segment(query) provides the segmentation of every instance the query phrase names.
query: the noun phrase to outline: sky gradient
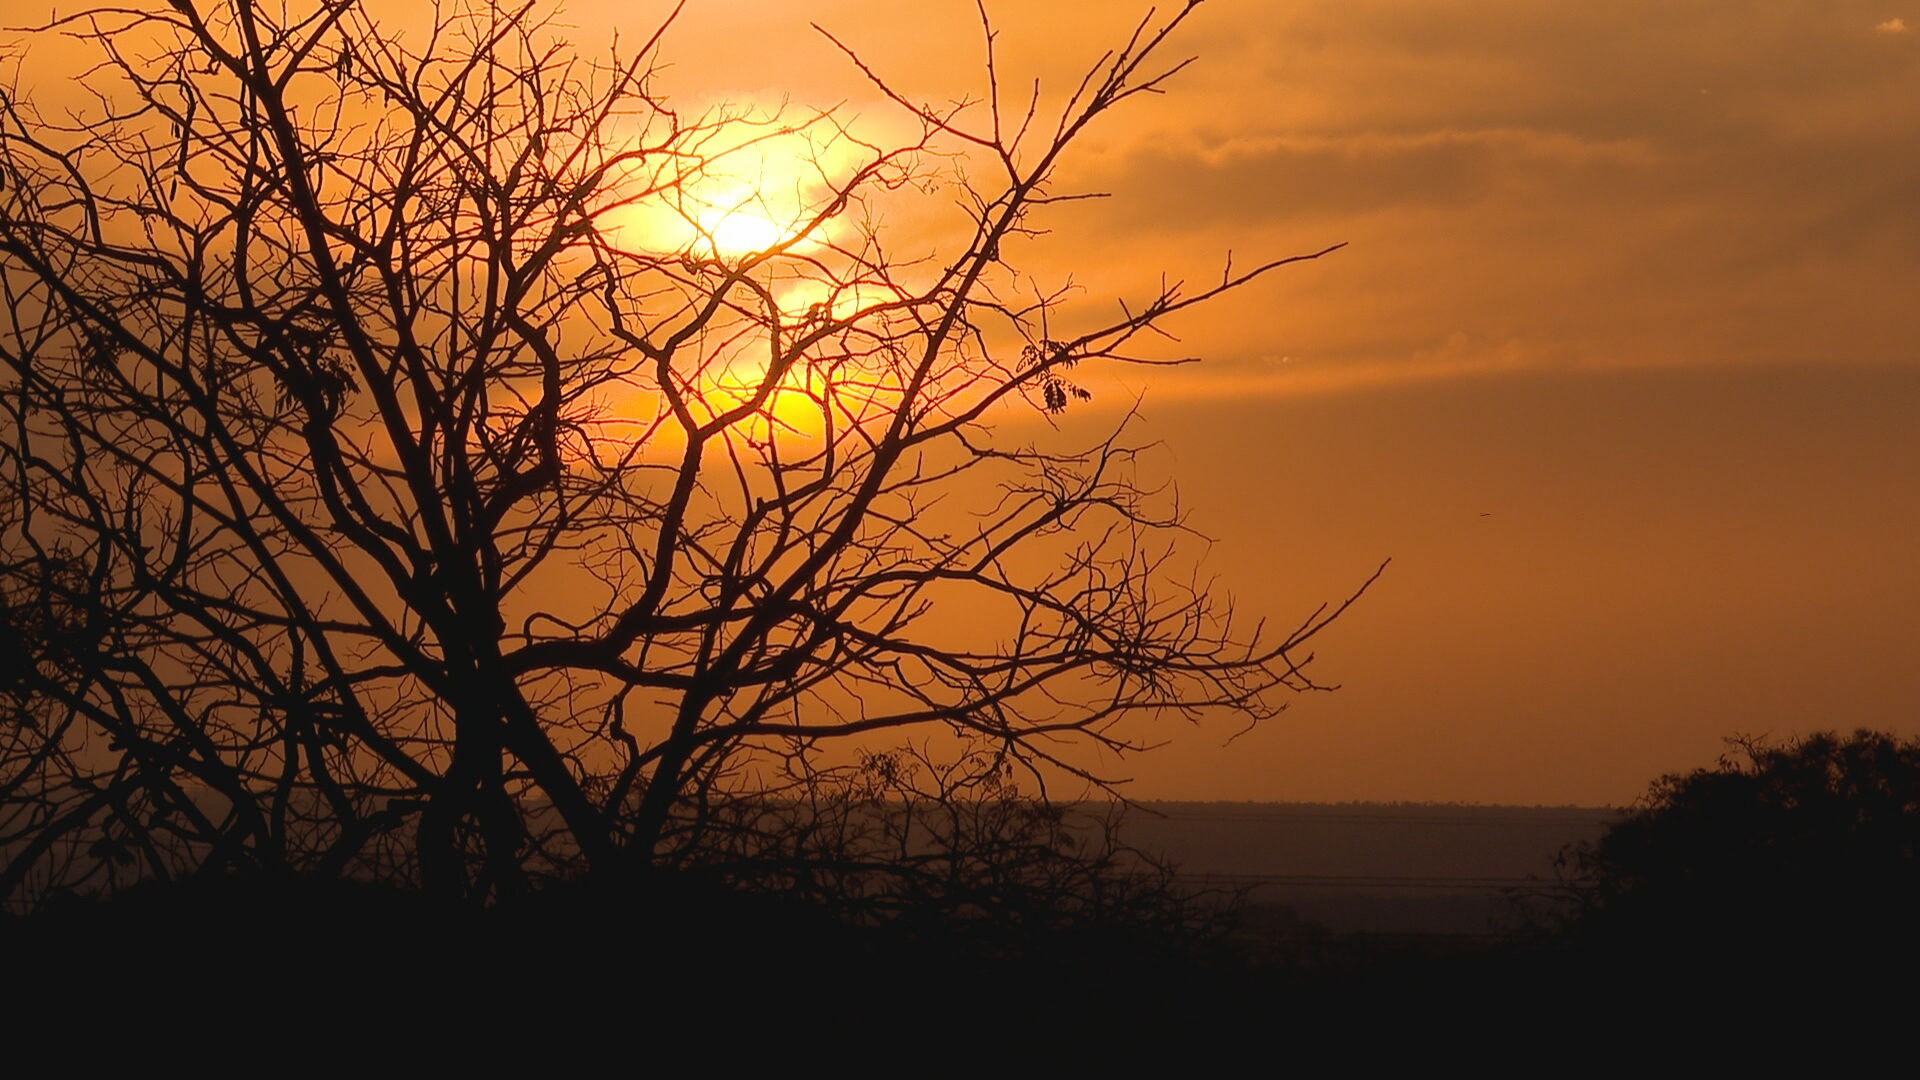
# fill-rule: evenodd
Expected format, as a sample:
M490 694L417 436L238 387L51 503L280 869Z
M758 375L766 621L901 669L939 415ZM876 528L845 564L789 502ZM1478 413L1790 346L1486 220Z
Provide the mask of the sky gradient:
M1168 728L1169 746L1126 765L1142 797L1592 803L1629 801L1658 773L1712 762L1726 736L1866 725L1920 732L1920 566L1920 325L1920 10L1845 2L1551 4L1505 0L1467 5L1208 0L1175 45L1199 60L1158 97L1095 130L1065 178L1115 197L1059 212L1051 235L1008 257L1085 284L1090 304L1146 289L1164 272L1197 280L1216 274L1229 248L1242 260L1350 244L1175 325L1195 367L1120 374L1098 383L1095 407L1063 421L1091 432L1136 398L1194 525L1215 539L1205 561L1249 611L1287 622L1395 559L1379 586L1323 640L1316 669L1344 689L1311 698L1227 747L1231 724ZM931 100L981 92L979 30L970 4L921 5L905 20L878 3L692 4L667 40L669 91L767 101L779 93L883 113L806 22L828 27L911 93ZM1056 89L1140 13L1107 4L993 5L1006 84L1037 75Z
M1172 480L1200 541L1191 550L1249 614L1289 627L1393 560L1377 587L1317 643L1316 676L1342 685L1237 738L1230 719L1164 728L1165 747L1115 766L1137 798L1593 804L1628 802L1657 774L1711 763L1728 737L1868 726L1920 733L1920 133L1920 0L1627 0L1602 6L1502 0L1447 5L1398 0L1206 0L1168 49L1198 59L1156 97L1131 102L1090 133L1060 173L1063 188L1113 195L1055 208L1045 237L1008 244L1005 259L1052 283L1076 282L1079 310L1106 315L1163 279L1214 279L1230 251L1238 264L1347 244L1175 321L1163 355L1205 358L1191 367L1086 373L1095 400L1059 419L1064 436L1090 442L1137 404L1152 477ZM913 99L939 101L984 94L981 28L972 2L692 0L664 38L662 88L676 107L832 105L876 141L898 129L895 114L811 22L828 29ZM1040 83L1053 104L1147 9L1103 0L992 3L1004 87ZM667 7L575 0L564 15L578 44L645 40ZM935 242L909 211L885 224L900 251ZM426 8L379 0L399 27ZM50 76L43 98L78 92Z

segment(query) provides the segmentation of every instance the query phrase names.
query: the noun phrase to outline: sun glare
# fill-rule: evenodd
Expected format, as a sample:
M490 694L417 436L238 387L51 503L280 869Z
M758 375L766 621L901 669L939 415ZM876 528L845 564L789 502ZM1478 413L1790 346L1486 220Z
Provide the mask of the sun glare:
M824 420L819 394L824 389L815 376L797 369L787 372L752 416L739 425L740 432L755 440L810 440L822 434ZM716 413L737 407L752 400L768 377L765 359L758 357L739 357L704 379L698 393L704 408Z
M696 213L695 222L699 235L698 246L708 246L719 257L740 257L766 251L794 240L801 228L799 223L783 224L773 219L764 197L757 190L741 187L727 193L725 197L711 200L711 206Z
M826 319L850 319L900 299L892 290L852 272L845 281L833 245L857 234L867 224L819 219L823 209L834 204L844 214L849 202L835 199L835 187L867 164L868 146L838 137L839 127L822 125L820 129L752 127L750 140L727 147L703 146L697 160L680 173L636 165L630 188L615 180L606 191L613 201L597 218L603 237L617 249L644 258L681 257L733 267L752 262L752 283L779 311L754 311L751 317L778 316L790 344L798 328ZM701 423L760 399L735 426L740 435L763 445L809 443L884 406L883 381L841 368L829 372L798 362L759 398L769 378L764 341L751 332L723 347L724 352L689 362L681 389ZM607 403L614 415L659 418L661 405L638 387L624 399ZM736 299L746 308L755 308L750 292L743 288ZM776 250L799 258L758 258Z
M660 190L663 178L654 171L636 172L636 181L657 189L652 195L612 209L601 219L604 230L618 246L631 250L738 261L783 246L801 253L816 250L828 240L829 223L815 224L815 216L832 192L826 176L846 173L859 158L855 148L817 141L809 132L794 131L730 149L708 150L698 166ZM621 185L615 183L608 192L618 199Z

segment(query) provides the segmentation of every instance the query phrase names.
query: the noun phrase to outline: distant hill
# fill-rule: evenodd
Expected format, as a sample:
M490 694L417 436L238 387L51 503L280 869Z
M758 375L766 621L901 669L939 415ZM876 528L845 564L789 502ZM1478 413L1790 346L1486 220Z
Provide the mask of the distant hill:
M1613 808L1472 806L1454 804L1149 802L1126 815L1120 833L1127 844L1172 861L1186 881L1248 887L1250 902L1288 907L1301 918L1337 931L1430 934L1484 934L1499 911L1504 890L1551 877L1553 856L1567 843L1595 838L1621 814Z

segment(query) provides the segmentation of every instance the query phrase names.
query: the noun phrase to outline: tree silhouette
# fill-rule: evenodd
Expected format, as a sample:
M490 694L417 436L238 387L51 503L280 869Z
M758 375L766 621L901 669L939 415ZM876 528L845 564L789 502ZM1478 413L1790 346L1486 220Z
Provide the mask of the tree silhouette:
M1912 917L1920 896L1920 741L1862 729L1846 737L1824 732L1779 743L1740 738L1716 767L1661 777L1634 809L1596 841L1571 847L1562 856L1562 895L1571 902L1569 927L1576 939L1613 950L1710 960L1741 970L1758 967L1777 973L1786 964L1848 965L1886 962L1894 955L1914 956L1920 943Z
M1018 242L1039 237L1061 158L1096 120L1184 67L1156 60L1193 1L1100 57L1050 121L1040 100L1004 100L985 11L987 96L951 107L918 105L842 46L916 134L885 147L866 141L832 109L678 111L656 86L661 28L638 47L591 54L566 44L532 7L456 4L409 34L383 29L357 0L171 2L66 14L27 38L72 37L96 53L86 116L41 107L16 85L0 101L0 361L5 371L0 621L7 714L0 724L0 900L238 869L418 882L447 897L504 898L549 875L611 874L718 858L754 832L750 807L816 805L871 783L889 733L950 732L948 799L1066 775L1104 783L1081 751L1137 749L1144 721L1227 709L1257 721L1310 687L1304 646L1346 606L1325 606L1284 636L1241 624L1207 584L1172 574L1168 543L1183 527L1169 500L1136 481L1124 422L1072 452L1004 434L1010 407L1057 415L1089 397L1073 372L1092 363L1167 363L1142 351L1168 317L1317 253L1227 269L1199 288L1171 283L1099 320L1010 265ZM966 221L935 257L899 257L877 223L900 201L959 206ZM817 819L787 817L788 841Z

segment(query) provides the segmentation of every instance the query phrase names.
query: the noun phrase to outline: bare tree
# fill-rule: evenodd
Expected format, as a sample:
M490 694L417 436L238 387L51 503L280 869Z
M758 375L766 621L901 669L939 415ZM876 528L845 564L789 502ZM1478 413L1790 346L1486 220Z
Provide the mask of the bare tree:
M596 55L568 46L533 8L460 2L408 33L383 29L357 0L173 0L64 15L25 38L72 37L96 53L85 116L41 107L17 85L0 98L0 362L5 368L0 632L8 635L0 751L0 898L232 867L405 877L452 896L504 897L546 874L603 873L692 859L740 797L816 793L836 776L834 741L872 748L892 729L946 731L981 774L1101 778L1083 751L1136 749L1144 721L1224 710L1258 721L1310 687L1303 646L1346 606L1323 608L1282 636L1237 623L1223 598L1167 569L1178 515L1136 480L1124 424L1074 453L1006 435L1009 408L1059 414L1084 397L1076 365L1175 362L1143 351L1168 317L1313 254L1236 267L1198 288L1172 283L1097 320L1006 264L1011 241L1038 235L1063 155L1104 114L1181 70L1156 58L1197 0L1103 55L1050 119L1039 98L1004 100L984 10L988 94L947 108L919 105L846 50L919 134L886 147L865 141L832 110L677 112L655 84L660 33ZM894 201L956 199L968 225L938 256L899 257L877 225Z

